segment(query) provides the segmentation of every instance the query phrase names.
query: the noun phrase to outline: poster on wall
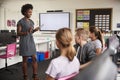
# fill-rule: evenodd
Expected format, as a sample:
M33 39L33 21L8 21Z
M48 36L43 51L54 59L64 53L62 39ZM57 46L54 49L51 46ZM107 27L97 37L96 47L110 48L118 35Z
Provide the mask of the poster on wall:
M90 18L90 11L88 10L84 10L82 11L78 11L77 14L77 20L89 20Z
M77 28L81 28L88 29L89 27L89 22L77 22Z
M89 29L89 22L83 22L83 28L85 29Z
M12 20L12 26L15 27L16 25L16 21L14 20Z
M12 19L14 20L7 20L7 26L10 27L16 27L16 20Z
M7 26L10 27L11 27L11 22L12 24L11 20L7 20Z
M76 9L76 28L80 27L87 28L90 26L95 26L100 28L101 29L107 30L111 30L112 16L112 8L93 8L95 9L91 8L89 9Z
M77 28L83 28L83 22L77 22Z
M100 28L105 29L109 28L109 18L110 20L109 15L97 15L99 14L95 15L95 26L98 26Z

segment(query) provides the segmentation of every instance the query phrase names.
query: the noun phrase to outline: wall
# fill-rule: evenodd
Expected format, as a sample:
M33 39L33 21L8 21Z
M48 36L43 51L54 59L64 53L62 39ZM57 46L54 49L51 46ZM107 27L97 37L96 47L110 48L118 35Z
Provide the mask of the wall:
M6 21L3 19L5 18L7 19L9 17L16 18L17 22L19 18L20 19L22 16L20 13L21 6L26 3L30 3L33 4L34 8L32 19L35 21L37 27L37 25L39 25L38 21L40 20L38 18L39 14L37 13L42 13L47 11L48 10L62 10L66 12L70 12L71 14L71 21L70 19L71 24L71 28L74 32L75 22L75 9L90 8L113 8L113 13L112 28L113 30L117 30L116 26L116 22L117 24L120 20L119 11L120 13L120 0L98 0L100 1L96 0L73 0L75 1L71 0L35 0L37 1L31 0L22 0L24 1L16 0L5 0L3 4L2 3L1 8L7 9L6 10L5 12L1 12L3 16L3 13L5 17L1 19L4 21ZM7 28L5 24L4 23L4 22L1 24L0 25L1 29L2 27ZM9 11L11 11L16 11L13 13Z

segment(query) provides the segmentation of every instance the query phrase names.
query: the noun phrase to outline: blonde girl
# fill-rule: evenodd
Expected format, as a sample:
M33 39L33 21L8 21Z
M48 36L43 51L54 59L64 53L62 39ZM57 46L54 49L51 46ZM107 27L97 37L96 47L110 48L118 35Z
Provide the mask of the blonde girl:
M46 72L47 76L46 80L53 80L69 75L73 73L79 72L80 65L78 60L75 55L76 55L76 52L72 44L72 39L73 41L71 30L68 28L61 28L63 29L59 29L56 34L56 44L59 49L60 49L61 55L58 57L52 60Z

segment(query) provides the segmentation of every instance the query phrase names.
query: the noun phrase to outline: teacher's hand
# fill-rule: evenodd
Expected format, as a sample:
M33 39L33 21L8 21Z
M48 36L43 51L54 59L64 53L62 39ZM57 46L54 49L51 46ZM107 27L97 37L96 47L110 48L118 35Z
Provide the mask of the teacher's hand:
M36 31L40 30L40 27L36 27L35 30Z
M30 27L28 32L31 33L33 32L33 27Z

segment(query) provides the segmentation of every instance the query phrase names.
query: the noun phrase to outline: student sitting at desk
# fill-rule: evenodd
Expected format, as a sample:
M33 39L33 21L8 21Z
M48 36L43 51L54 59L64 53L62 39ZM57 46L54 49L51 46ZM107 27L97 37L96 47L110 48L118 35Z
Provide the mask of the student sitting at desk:
M92 41L91 40L92 46L93 47L95 52L96 52L96 55L98 55L102 53L103 45L103 41L101 32L97 27L91 26L89 29L90 33L90 37Z
M77 52L77 58L79 59L80 65L81 63L80 69L82 69L87 66L90 62L96 55L94 51L91 46L91 44L92 43L88 42L87 41L89 37L89 31L86 30L82 28L80 28L76 30L75 39L76 44L74 46Z
M72 44L72 34L70 29L68 28L62 28L61 30L60 28L56 34L56 44L59 49L60 49L61 55L59 57L52 60L46 72L47 76L47 79L45 80L53 80L63 77L70 75L73 73L78 73L79 71L80 65L78 60L76 56L75 57L76 53L76 52Z

